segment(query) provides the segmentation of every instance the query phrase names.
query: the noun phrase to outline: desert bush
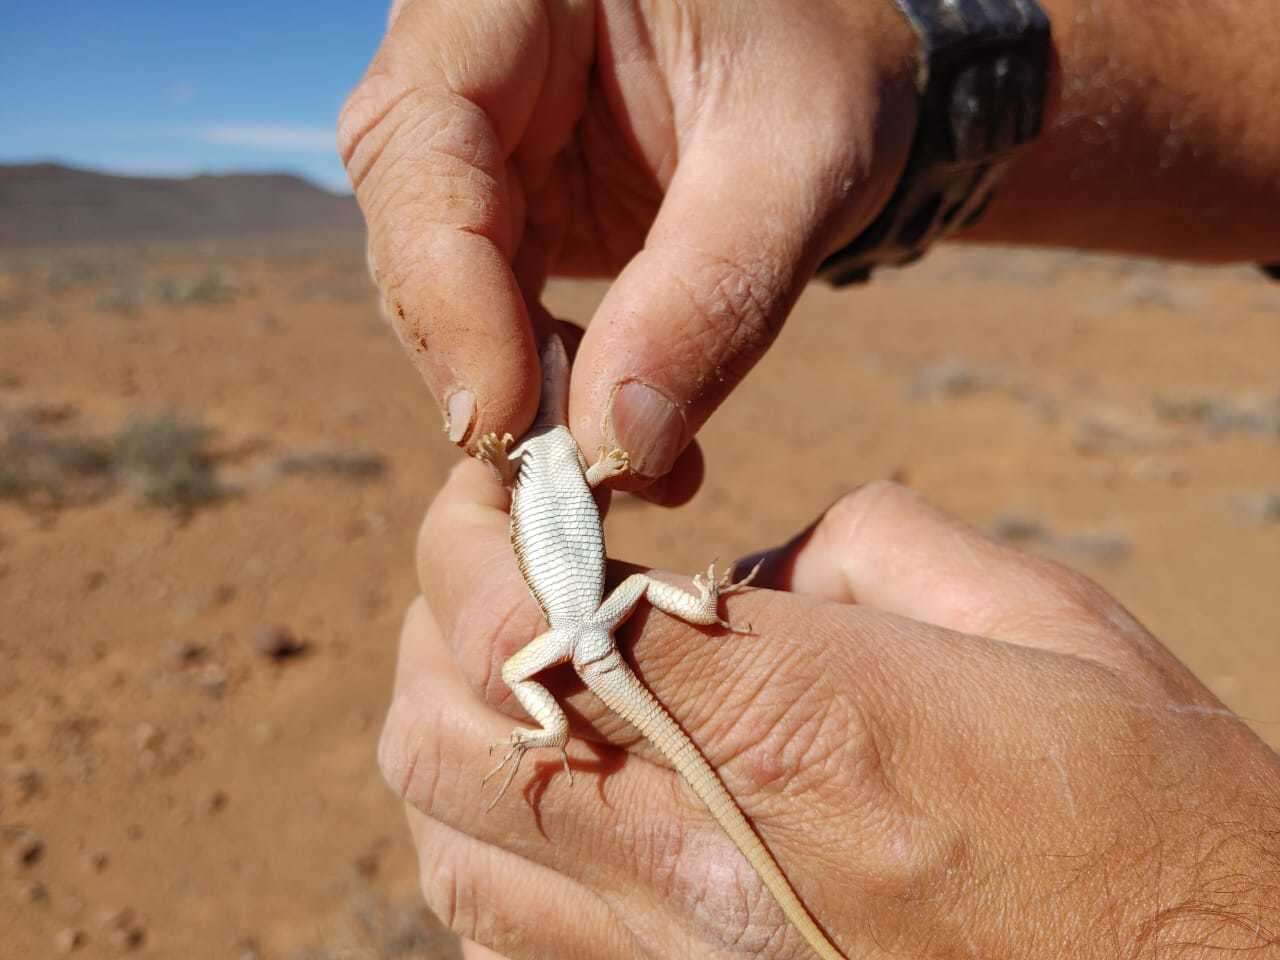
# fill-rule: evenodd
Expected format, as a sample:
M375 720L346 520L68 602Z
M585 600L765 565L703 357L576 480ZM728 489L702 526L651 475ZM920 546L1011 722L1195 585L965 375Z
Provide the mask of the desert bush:
M152 417L134 418L128 421L114 438L113 451L116 468L134 485L146 503L171 510L188 517L197 509L226 497L231 491L218 480L216 460L207 448L214 432L206 426L186 420L171 412Z
M110 488L112 463L109 445L100 439L76 435L58 435L29 423L24 417L10 423L0 444L0 499L16 500L37 507L58 507L95 500Z
M239 292L240 288L227 273L218 268L211 268L195 278L165 278L157 284L157 298L162 302L172 304L217 304L233 302Z
M360 451L339 452L331 451L314 451L288 454L277 460L277 467L283 474L327 474L355 480L376 478L386 472L386 461L380 454Z

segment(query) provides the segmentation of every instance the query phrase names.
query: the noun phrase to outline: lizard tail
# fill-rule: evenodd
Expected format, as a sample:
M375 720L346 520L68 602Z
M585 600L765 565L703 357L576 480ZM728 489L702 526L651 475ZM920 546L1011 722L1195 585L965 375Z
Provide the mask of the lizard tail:
M617 665L600 663L600 675L585 679L589 688L612 710L637 728L672 765L698 796L721 827L749 862L782 910L789 922L822 960L846 960L816 924L776 862L705 757L652 693L642 684L616 651Z

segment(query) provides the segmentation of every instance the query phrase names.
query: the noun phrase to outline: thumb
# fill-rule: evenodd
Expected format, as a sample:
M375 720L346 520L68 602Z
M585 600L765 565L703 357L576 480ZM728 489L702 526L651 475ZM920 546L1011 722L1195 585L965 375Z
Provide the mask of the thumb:
M638 487L666 474L702 425L769 347L818 263L864 203L873 212L881 198L867 189L852 148L840 146L821 157L813 140L799 148L782 135L761 137L757 130L744 131L740 137L701 138L681 159L643 248L623 270L599 306L580 347L573 386L574 432L589 450L602 443L628 451Z

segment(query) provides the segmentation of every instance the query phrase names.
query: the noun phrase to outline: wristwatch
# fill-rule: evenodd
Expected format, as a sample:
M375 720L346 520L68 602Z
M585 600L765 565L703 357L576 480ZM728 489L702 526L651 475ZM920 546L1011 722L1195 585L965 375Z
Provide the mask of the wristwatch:
M984 213L997 183L1012 158L1041 131L1050 65L1050 25L1047 15L1035 0L893 0L912 26L921 44L915 84L919 105L917 127L902 177L884 209L857 238L822 262L817 274L836 287L867 280L875 266L907 264L919 258L932 244L955 230L974 224Z

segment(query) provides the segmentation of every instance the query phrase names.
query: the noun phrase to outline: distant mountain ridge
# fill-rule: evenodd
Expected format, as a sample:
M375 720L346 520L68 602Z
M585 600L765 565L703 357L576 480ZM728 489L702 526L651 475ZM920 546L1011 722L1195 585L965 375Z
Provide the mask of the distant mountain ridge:
M87 245L123 242L173 242L301 229L358 230L364 225L353 197L331 193L298 176L286 174L201 175L188 178L139 177L108 174L51 163L0 165L0 249L39 246Z

